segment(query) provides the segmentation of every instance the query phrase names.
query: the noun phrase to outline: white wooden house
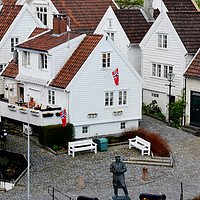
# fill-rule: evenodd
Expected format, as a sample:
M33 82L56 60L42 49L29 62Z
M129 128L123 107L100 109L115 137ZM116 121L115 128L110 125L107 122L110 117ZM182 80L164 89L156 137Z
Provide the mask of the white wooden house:
M36 27L44 27L44 26L41 22L33 13L28 4L23 5L25 6L13 5L4 5L0 7L0 28L1 26L0 35L0 71L1 71L5 68L6 64L10 61L13 56L14 48L17 43L24 41L35 28ZM1 78L0 83L0 94L2 95L4 92L3 82Z
M181 95L182 90L185 86L185 82L183 76L186 67L191 60L195 54L200 45L200 39L199 41L200 31L200 26L199 21L200 13L195 11L195 12L190 11L188 12L161 12L160 14L143 39L140 44L142 52L142 78L144 79L145 83L143 91L143 101L147 104L151 103L155 99L162 110L162 113L167 114L168 110L166 106L169 101L169 87L165 84L169 84L166 77L167 73L172 72L176 75L172 84L176 87L172 87L172 100L177 97Z
M192 60L189 64L185 71L184 76L186 80L186 100L187 102L185 116L186 116L185 125L188 126L186 125L200 126L200 79L200 48Z
M33 11L44 24L46 27L52 29L53 27L53 14L64 14L67 18L67 22L70 27L71 30L81 31L93 33L104 14L109 6L112 6L116 10L117 6L114 0L95 0L91 1L79 0L58 0L60 1L54 0L19 0L15 3L18 5L22 5L27 2Z
M27 94L33 97L35 101L41 108L41 110L36 110L31 109L30 124L37 125L45 125L61 123L60 115L57 115L60 110L55 109L60 107L67 110L67 120L75 125L76 138L92 137L93 136L118 133L129 128L138 127L139 120L141 119L142 95L142 86L143 82L140 76L130 64L118 48L108 36L78 34L66 32L59 34L53 34L53 31L49 30L27 40L16 47L19 53L19 65L12 63L3 71L2 75L5 79L7 85L13 85L11 92L9 87L5 94L8 98L9 103L1 102L1 110L2 116L21 121L27 123L27 115L19 109L24 109L14 103L19 101L19 87L23 87L24 94L24 100L27 101ZM42 110L42 109L48 105L52 110ZM45 113L51 114L51 117L44 117ZM119 81L118 85L115 81ZM8 93L12 93L11 97ZM28 112L25 107L25 112ZM114 72L118 74L113 75Z
M111 38L119 48L121 51L129 61L139 74L141 74L141 51L139 45L139 44L149 29L153 22L149 22L145 13L144 10L140 9L131 10L125 9L118 9L113 10L111 6L110 6L103 17L96 29L94 33L99 34L106 34L110 36Z

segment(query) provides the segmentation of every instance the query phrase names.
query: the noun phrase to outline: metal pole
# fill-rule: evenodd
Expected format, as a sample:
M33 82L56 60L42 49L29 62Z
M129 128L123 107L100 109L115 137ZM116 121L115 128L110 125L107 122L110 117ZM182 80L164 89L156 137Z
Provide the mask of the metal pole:
M169 112L168 116L169 114L168 119L168 125L171 125L170 121L170 117L171 105L171 85L172 87L171 83L171 79L169 82Z
M28 99L28 200L30 199L30 145L29 130L29 99L30 95L28 94L27 93Z

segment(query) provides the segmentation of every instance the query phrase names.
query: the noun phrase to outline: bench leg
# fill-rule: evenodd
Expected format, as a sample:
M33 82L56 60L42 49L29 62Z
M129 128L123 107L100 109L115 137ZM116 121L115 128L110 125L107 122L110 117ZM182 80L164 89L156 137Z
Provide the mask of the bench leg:
M72 155L74 158L75 154L75 153L76 152L72 151Z

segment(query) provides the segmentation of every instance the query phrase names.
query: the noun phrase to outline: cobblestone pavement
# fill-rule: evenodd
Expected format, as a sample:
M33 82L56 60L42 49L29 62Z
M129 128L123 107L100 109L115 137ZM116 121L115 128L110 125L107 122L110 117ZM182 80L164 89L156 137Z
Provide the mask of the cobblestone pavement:
M52 186L75 200L80 195L84 196L97 197L101 200L107 200L112 199L113 192L112 183L112 174L109 173L109 167L116 154L123 158L130 157L140 157L140 152L134 149L129 150L127 145L108 147L108 151L100 152L96 154L88 152L78 152L74 158L65 154L57 156L31 142L30 155L31 164L30 175L30 200L49 200L53 198L48 193L48 186ZM167 167L150 166L127 164L126 181L130 196L132 200L139 200L139 194L143 193L160 194L165 194L168 200L176 200L180 199L181 182L183 183L184 195L184 200L191 198L200 194L200 156L199 152L200 146L200 138L194 136L185 132L168 126L164 123L144 115L141 125L147 129L158 133L167 140L172 151L175 163L173 168ZM4 193L0 194L0 200L27 200L27 174L25 174L18 182L14 189ZM8 135L7 140L7 150L20 153L27 155L27 138L12 135ZM143 167L148 167L148 182L142 182L142 171ZM85 185L85 189L81 190L78 188L79 184L79 176L84 176ZM56 197L60 200L68 199L63 196L56 193ZM120 189L120 195L124 194Z

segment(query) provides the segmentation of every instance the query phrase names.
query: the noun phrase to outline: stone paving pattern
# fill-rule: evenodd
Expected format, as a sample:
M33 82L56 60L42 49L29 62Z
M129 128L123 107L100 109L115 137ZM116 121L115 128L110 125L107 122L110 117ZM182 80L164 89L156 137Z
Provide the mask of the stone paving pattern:
M53 198L48 193L48 186L52 186L75 200L79 196L97 197L101 200L109 200L113 196L112 175L109 171L110 165L114 159L115 155L119 155L123 158L134 157L141 157L140 152L134 149L128 149L128 145L124 145L108 147L108 151L100 152L96 154L88 152L78 152L74 158L66 154L60 155L55 155L31 142L30 153L31 166L30 171L30 200L49 200ZM167 200L180 200L181 182L183 183L184 195L184 200L191 198L200 194L200 138L199 138L181 130L169 127L164 123L160 121L144 115L140 125L148 130L156 132L166 139L171 149L174 159L174 167L164 167L126 164L128 170L125 174L127 187L132 200L139 200L140 193L163 194L167 195ZM27 172L18 182L15 188L0 195L0 200L27 200ZM27 138L13 135L8 135L7 140L7 150L20 153L27 155ZM148 181L142 182L142 171L144 167L148 167ZM79 176L84 176L85 185L85 189L79 189ZM67 199L55 192L57 198L61 200ZM123 191L119 190L119 195L123 195Z

